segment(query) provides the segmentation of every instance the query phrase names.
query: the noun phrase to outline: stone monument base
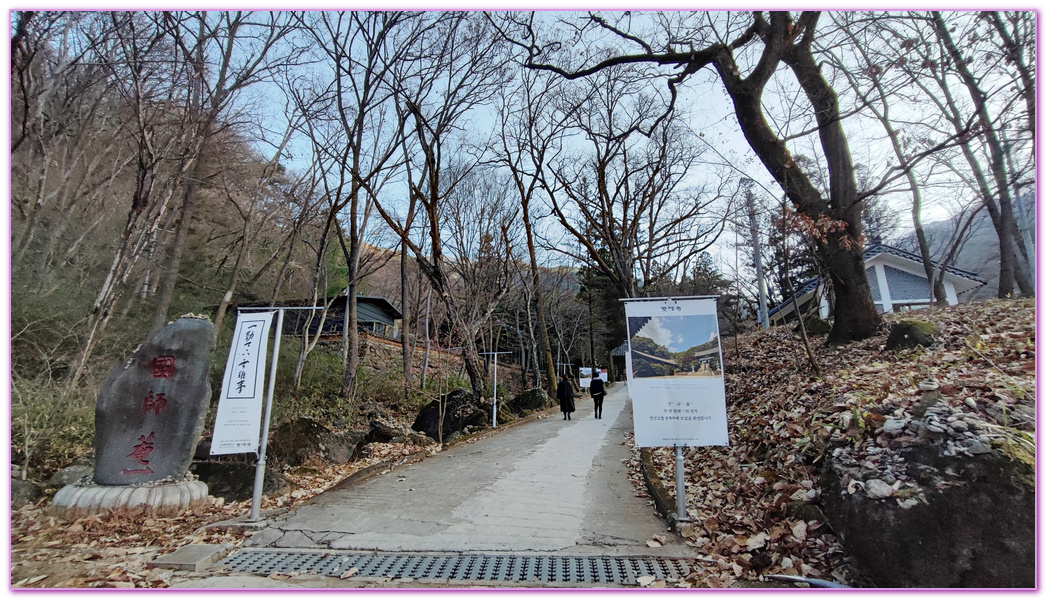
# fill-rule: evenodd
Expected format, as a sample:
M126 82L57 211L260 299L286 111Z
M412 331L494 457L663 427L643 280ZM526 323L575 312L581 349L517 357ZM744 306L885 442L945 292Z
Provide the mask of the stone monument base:
M68 515L78 515L112 511L143 513L160 516L178 516L189 509L205 504L209 493L206 484L198 480L187 479L177 483L168 482L164 483L157 482L130 486L107 486L81 482L65 486L56 493L52 502L52 510L57 513Z

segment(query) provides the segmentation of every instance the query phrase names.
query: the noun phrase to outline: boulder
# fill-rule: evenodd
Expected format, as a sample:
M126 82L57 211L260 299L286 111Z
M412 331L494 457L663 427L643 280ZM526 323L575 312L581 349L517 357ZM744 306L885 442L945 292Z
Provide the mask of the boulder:
M252 463L221 461L199 461L192 463L190 471L206 484L210 495L223 498L229 502L238 502L252 499L256 472L256 465ZM292 490L294 485L279 472L266 468L263 483L263 494L271 497L281 495Z
M459 389L444 396L445 405L443 423L443 434L446 443L452 433L463 431L466 426L477 428L482 428L490 425L490 408L474 401L471 395L467 391ZM433 400L421 409L412 427L414 431L421 432L434 440L438 439L439 409L439 400Z
M93 465L75 464L64 468L55 473L47 482L48 487L55 487L59 488L64 486L73 484L93 474L94 469Z
M521 416L527 415L534 411L545 407L551 405L551 401L547 393L542 388L532 388L521 393L505 403L506 407L514 414Z
M844 475L854 471L828 454L821 476L823 510L829 525L840 538L857 568L880 588L977 588L1032 587L1036 585L1035 541L1035 495L1033 468L995 450L972 457L944 455L933 445L907 447L901 454L909 474L920 484L920 491L899 497L884 480L872 478L849 491Z
M920 346L927 348L932 346L941 332L940 328L935 324L921 321L909 320L902 320L892 326L885 344L885 350L889 351Z
M12 477L11 482L11 508L15 509L25 505L34 503L43 496L43 488L40 484L33 481Z
M267 459L283 466L296 466L311 464L319 466L329 464L343 464L351 461L356 446L367 436L361 432L349 432L338 434L331 431L318 421L308 417L300 417L278 426L271 436L267 448Z
M805 329L808 335L817 336L826 335L832 330L832 325L827 321L818 317L810 317L804 320ZM799 333L800 331L798 323L794 328L794 332Z
M364 439L365 443L396 443L426 446L436 443L433 439L423 434L418 433L406 427L383 420L376 420L371 422L370 426L370 430Z
M185 476L201 434L211 395L210 380L211 349L214 343L214 327L207 318L183 317L169 324L142 343L129 360L114 369L100 391L96 403L94 449L94 484L110 486L139 485L154 482L180 480Z

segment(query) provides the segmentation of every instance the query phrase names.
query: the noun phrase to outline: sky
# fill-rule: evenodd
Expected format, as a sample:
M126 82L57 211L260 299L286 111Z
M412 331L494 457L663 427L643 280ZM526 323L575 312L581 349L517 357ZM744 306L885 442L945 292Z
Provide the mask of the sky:
M716 339L717 325L714 315L689 315L691 316L653 317L633 336L650 338L656 343L668 349L672 352L680 352Z

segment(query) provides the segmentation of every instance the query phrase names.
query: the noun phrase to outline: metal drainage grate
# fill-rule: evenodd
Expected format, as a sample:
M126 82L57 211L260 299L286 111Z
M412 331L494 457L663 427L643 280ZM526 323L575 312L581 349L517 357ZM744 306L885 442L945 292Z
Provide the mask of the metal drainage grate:
M510 583L548 583L636 585L638 577L653 576L658 579L684 578L691 570L686 560L676 558L487 554L451 554L359 553L315 550L245 549L226 557L220 564L235 572L267 576L273 573L313 574L337 577L353 568L357 569L356 577L409 578L418 580L435 579L451 581L484 581Z

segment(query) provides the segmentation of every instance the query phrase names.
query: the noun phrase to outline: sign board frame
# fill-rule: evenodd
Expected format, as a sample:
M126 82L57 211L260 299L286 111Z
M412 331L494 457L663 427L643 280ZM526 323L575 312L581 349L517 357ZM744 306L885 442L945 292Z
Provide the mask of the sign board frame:
M635 443L638 447L681 446L724 446L729 445L722 355L715 296L624 299L628 331L626 361L626 375L633 407Z
M260 441L268 344L270 330L275 311L239 315L233 336L217 407L210 454L215 455L258 452Z

